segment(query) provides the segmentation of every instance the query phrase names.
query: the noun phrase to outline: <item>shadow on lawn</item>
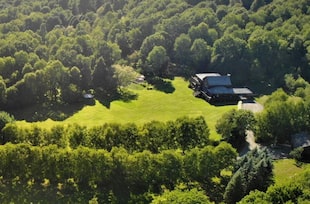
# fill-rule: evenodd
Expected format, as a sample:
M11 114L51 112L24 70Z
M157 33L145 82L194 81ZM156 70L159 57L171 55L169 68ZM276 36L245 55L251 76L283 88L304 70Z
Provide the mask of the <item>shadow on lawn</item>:
M96 99L103 105L109 109L112 102L117 100L125 102L129 102L133 100L137 100L139 95L127 89L119 89L117 93L113 94L108 94L98 91L96 93Z
M95 100L93 99L86 99L73 104L46 103L41 104L37 104L25 108L10 110L7 111L10 113L14 116L16 120L24 120L28 122L31 122L44 121L48 119L51 119L55 121L62 121L70 117L80 110L86 105L95 105Z
M115 94L105 93L106 92L100 90L96 90L96 100L97 100L103 105L109 109L111 104L111 102L118 100L125 102L129 102L138 99L138 94L130 90L125 88L120 88ZM165 93L173 93L175 90L171 82L158 77L154 77L147 80L148 83L153 86L153 88L159 91L161 91ZM139 84L145 88L149 89L148 85L143 84Z
M171 93L173 93L175 90L175 86L174 88L171 82L172 81L168 81L158 77L153 77L155 78L151 78L147 81L152 85L153 85L156 90L161 91L168 94Z
M72 116L86 106L92 106L96 104L96 100L106 107L110 109L110 103L116 100L120 100L125 102L129 102L138 98L138 95L128 90L124 89L113 95L111 94L104 94L99 91L95 93L95 98L89 99L82 99L78 102L73 104L49 103L35 104L35 105L18 109L6 110L13 115L16 120L24 120L28 122L44 121L48 119L51 119L55 121L63 121L68 118Z
M95 105L96 100L109 109L111 105L111 102L118 100L125 102L129 102L138 99L138 94L135 93L127 89L119 89L115 94L109 94L99 90L96 90L95 98L89 99L85 99L73 104L50 103L36 104L32 106L24 108L9 110L6 111L15 116L15 120L24 120L30 122L44 121L48 119L51 119L55 121L62 121L72 116L86 106ZM168 94L176 91L171 82L158 77L154 77L148 81L156 90L161 91Z

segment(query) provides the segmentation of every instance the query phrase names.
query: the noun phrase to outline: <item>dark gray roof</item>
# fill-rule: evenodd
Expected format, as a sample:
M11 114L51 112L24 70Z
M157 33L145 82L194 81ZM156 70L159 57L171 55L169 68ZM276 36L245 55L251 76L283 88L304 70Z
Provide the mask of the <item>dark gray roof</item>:
M234 88L223 86L215 86L213 87L205 89L208 90L209 93L214 94L226 94L243 95L252 95L253 93L250 89L246 88Z
M310 135L308 133L304 132L305 133L301 133L293 135L292 136L292 144L293 148L302 147L309 147L310 145Z
M205 78L206 83L207 81L207 85L208 87L219 86L224 86L228 87L232 86L231 79L230 81L230 76L224 75L226 76L209 76Z
M214 94L233 94L234 92L233 93L233 88L231 88L223 86L214 86L216 87L209 88L207 89L209 93Z

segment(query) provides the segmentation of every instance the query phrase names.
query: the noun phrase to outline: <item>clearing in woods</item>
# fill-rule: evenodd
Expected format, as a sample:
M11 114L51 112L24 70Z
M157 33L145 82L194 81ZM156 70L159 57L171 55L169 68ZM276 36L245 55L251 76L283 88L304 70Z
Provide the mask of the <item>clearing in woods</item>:
M210 129L211 139L220 140L220 136L216 133L215 128L216 121L226 112L237 107L237 105L232 105L214 106L201 99L194 97L191 89L188 88L188 82L182 78L178 77L171 81L170 82L174 89L173 93L166 93L153 89L150 90L141 86L142 85L134 84L128 89L137 95L137 99L127 102L118 100L111 102L109 109L96 100L95 105L87 105L70 117L63 121L54 121L50 119L40 122L35 122L17 121L17 124L22 127L26 127L35 124L41 127L50 128L53 126L61 124L70 124L74 123L90 127L93 126L97 126L106 123L127 123L132 122L138 125L155 120L160 121L165 121L174 120L180 117L187 116L192 117L203 116L205 119Z

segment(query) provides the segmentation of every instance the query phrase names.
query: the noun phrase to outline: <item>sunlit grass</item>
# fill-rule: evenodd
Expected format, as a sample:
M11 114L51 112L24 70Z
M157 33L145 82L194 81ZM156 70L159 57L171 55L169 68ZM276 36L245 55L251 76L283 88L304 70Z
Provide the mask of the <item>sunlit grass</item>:
M296 164L295 160L291 159L282 159L274 162L274 174L275 184L279 184L280 185L285 184L290 182L294 182L297 176L307 169L310 169L310 164L305 164L300 167L296 166Z
M222 116L222 114L238 106L234 105L222 106L214 106L209 104L203 100L193 97L192 90L188 88L188 82L181 78L176 78L171 82L175 90L173 93L166 93L155 90L150 90L137 86L133 86L129 89L138 95L137 100L133 100L129 102L119 101L113 101L108 109L98 101L92 106L86 106L72 116L61 122L49 120L42 122L33 123L42 127L49 128L58 124L66 124L75 123L91 127L92 126L100 125L104 123L125 123L132 122L139 125L153 120L164 121L174 120L184 116L194 117L203 115L211 131L211 138L217 140L221 137L216 133L215 128L216 121ZM28 126L32 124L24 121L20 121L16 123L21 126Z

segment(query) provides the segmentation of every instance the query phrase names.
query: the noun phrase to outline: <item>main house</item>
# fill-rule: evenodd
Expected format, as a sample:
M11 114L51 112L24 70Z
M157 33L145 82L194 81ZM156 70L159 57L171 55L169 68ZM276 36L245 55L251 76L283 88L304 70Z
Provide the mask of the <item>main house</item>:
M189 87L193 89L195 97L200 97L206 100L211 103L224 102L224 103L229 102L236 102L240 100L252 100L255 95L250 89L246 88L234 88L231 82L230 75L221 75L218 73L199 73L191 77Z

